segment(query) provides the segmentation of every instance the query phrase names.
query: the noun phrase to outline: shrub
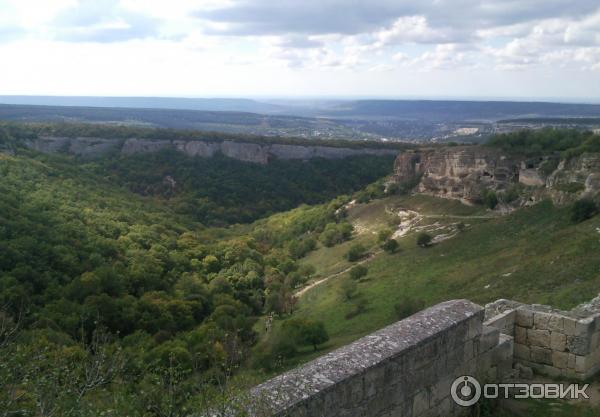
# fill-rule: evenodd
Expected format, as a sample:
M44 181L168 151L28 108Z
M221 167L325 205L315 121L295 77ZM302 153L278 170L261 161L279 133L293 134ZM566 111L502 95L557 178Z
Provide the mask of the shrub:
M498 198L495 192L491 190L488 190L484 192L484 197L483 199L484 205L493 210L497 205L498 203Z
M356 266L350 270L350 279L351 277L354 281L358 280L364 276L366 276L368 272L368 268L364 266L360 265Z
M284 338L292 340L299 345L312 345L315 351L316 351L319 345L328 341L329 340L329 336L326 330L323 322L299 319L293 319L284 323L282 327Z
M579 183L575 182L571 182L569 183L565 183L556 185L555 188L560 191L574 194L583 191L585 188L584 184Z
M399 246L398 242L394 239L389 239L382 245L382 249L387 252L390 253L395 253L397 250Z
M520 194L519 186L515 184L513 184L505 191L499 195L499 197L502 201L506 203L510 203L518 199Z
M345 316L346 319L350 319L367 311L368 304L369 304L367 299L365 297L361 296L356 299L352 304L352 308Z
M598 207L595 202L589 199L582 199L575 202L571 210L571 220L575 223L579 223L588 219L594 216L598 213Z
M352 225L346 222L343 222L338 224L332 223L327 224L324 230L320 235L319 239L323 245L327 247L331 247L335 245L343 242L347 240L351 237L353 229Z
M559 159L557 158L550 158L541 164L540 168L540 172L546 177L553 173L557 168L559 164Z
M417 245L422 247L426 247L430 246L433 239L432 236L427 233L423 232L418 235L417 240Z
M378 232L378 241L381 243L383 243L387 241L392 236L393 232L391 229L384 229Z
M354 262L366 256L367 252L366 248L361 244L355 244L350 247L350 248L346 254L346 259L351 262Z
M425 305L424 301L419 299L406 298L395 305L394 308L397 318L400 320L412 315L419 311L423 309Z
M345 301L348 301L355 297L357 293L357 286L356 282L350 279L345 279L341 284L340 290L342 297Z

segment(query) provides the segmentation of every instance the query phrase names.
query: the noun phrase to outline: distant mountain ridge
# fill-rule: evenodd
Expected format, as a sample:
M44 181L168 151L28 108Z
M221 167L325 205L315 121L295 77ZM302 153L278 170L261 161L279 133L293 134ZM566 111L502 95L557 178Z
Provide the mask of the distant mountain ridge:
M286 108L278 105L242 98L188 98L166 97L104 97L82 96L16 96L0 96L0 104L25 105L62 106L81 107L105 107L159 109L194 110L211 111L224 111L266 113L281 113Z
M495 121L508 118L537 117L600 117L600 104L585 104L552 102L445 100L383 100L379 99L349 100L260 100L245 98L188 98L166 97L105 97L71 96L14 96L0 96L0 104L42 106L147 109L190 110L220 112L241 112L284 115L299 117L357 118L388 117L403 119L435 121L455 121L476 120Z
M323 114L330 117L396 117L406 119L437 121L460 121L473 120L496 121L501 119L517 117L549 116L556 117L589 117L600 116L600 104L585 104L533 102L485 101L415 100L359 100L334 106L324 111Z

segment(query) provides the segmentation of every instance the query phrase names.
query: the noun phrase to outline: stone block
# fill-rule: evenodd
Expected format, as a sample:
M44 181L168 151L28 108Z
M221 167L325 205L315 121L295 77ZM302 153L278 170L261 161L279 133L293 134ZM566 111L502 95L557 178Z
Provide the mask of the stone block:
M430 406L430 395L428 390L421 390L413 397L412 404L412 415L416 417L423 414L429 410Z
M551 314L542 312L534 312L534 318L533 327L537 329L544 330L548 330L549 328L549 323L551 316Z
M548 365L542 365L542 367L538 369L538 372L544 375L546 375L552 377L560 377L562 374L562 370L552 366Z
M575 329L575 336L586 337L591 338L591 334L593 333L594 329L594 319L592 318L588 318L577 321Z
M569 353L568 356L568 361L567 368L572 369L574 370L575 368L576 359L576 355L571 353Z
M494 365L496 365L502 362L507 360L511 360L514 356L514 338L507 335L501 334L500 336L498 345L492 350L492 361Z
M549 348L545 348L537 346L531 346L531 361L538 364L543 364L552 365L552 352Z
M582 356L576 355L575 360L575 370L576 372L585 373L587 370L588 364L585 356Z
M566 337L564 334L553 331L551 334L550 339L550 348L555 351L564 352L566 348Z
M565 352L553 351L552 354L552 365L557 368L561 369L565 369L568 368L568 362L569 354Z
M515 326L514 335L515 333L515 342L521 344L527 344L527 329L524 327L519 326Z
M464 359L462 359L466 362L472 359L477 355L476 348L476 344L474 340L469 340L465 342L464 347Z
M519 378L528 380L533 378L534 374L532 368L524 365L520 363L516 363L518 364L515 364L515 369L517 370Z
M578 355L587 355L589 352L589 344L590 340L588 337L574 336L567 336L566 345L566 350L571 353Z
M475 316L469 320L469 325L467 338L472 339L480 335L481 335L483 326L482 321L482 320L478 319L480 318Z
M548 328L550 331L563 333L564 331L564 318L561 316L555 314L551 314L549 318L548 323Z
M533 312L523 307L516 309L515 324L522 327L529 328L533 327Z
M515 357L519 359L530 360L530 349L528 346L523 344L515 343L514 348L514 353Z
M550 348L550 331L546 330L527 329L527 339L528 345L541 347L546 348Z
M576 330L577 320L573 318L568 317L564 317L563 319L563 323L564 333L568 336L575 336Z
M488 351L494 347L498 345L500 332L499 329L494 328L485 326L482 330L479 340L478 353L481 354Z
M600 332L596 331L592 334L590 341L590 349L593 350L598 349L596 348L600 347Z
M436 405L440 403L443 399L448 397L451 393L451 386L455 378L453 377L444 377L439 380L431 389L431 404Z

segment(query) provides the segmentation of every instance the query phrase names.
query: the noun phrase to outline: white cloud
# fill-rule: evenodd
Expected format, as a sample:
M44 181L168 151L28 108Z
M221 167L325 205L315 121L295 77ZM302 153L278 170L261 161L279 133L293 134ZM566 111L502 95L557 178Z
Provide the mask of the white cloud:
M0 93L141 94L217 95L274 94L398 94L420 88L424 93L438 87L440 96L462 88L466 93L475 87L474 76L478 70L483 77L478 90L487 95L500 95L509 89L483 79L507 79L529 85L546 82L547 96L593 93L600 97L600 5L597 0L568 1L564 0L376 0L360 2L335 0L144 0L0 0L0 53L12 66L0 66L0 78L12 80L0 86ZM578 82L589 81L587 89L580 89Z

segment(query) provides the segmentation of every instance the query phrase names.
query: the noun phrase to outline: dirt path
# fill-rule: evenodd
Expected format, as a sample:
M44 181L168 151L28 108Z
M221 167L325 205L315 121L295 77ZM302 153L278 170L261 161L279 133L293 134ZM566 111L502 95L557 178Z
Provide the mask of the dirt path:
M394 212L385 206L385 212L389 214L399 215L406 223L398 228L394 234L393 238L403 237L415 228L421 220L425 218L438 219L491 219L497 217L488 215L474 215L470 216L462 215L448 215L422 214L412 210L402 209L398 212ZM314 288L331 279L346 273L355 266L369 262L383 250L377 250L364 259L343 270L327 276L318 280L299 290L294 294L298 298L302 297L305 293ZM354 224L355 230L360 234L373 231L360 223ZM455 233L440 235L435 244L453 237Z
M379 250L372 253L366 258L360 261L355 263L349 267L343 270L330 275L320 279L312 283L296 292L295 295L298 298L302 297L306 292L315 287L333 278L341 275L348 272L357 265L361 265L370 261L375 258L375 256L382 252L382 250Z

